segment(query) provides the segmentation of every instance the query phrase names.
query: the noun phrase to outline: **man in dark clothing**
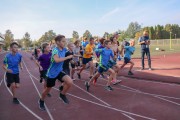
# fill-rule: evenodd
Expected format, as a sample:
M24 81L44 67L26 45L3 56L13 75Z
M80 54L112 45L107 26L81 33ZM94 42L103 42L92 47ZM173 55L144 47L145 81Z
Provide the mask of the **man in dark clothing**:
M138 41L138 44L141 45L141 62L142 66L141 70L144 70L144 59L145 53L148 59L148 62L149 70L152 70L151 65L150 50L149 49L150 41L148 31L144 31L143 34L144 35L140 37Z

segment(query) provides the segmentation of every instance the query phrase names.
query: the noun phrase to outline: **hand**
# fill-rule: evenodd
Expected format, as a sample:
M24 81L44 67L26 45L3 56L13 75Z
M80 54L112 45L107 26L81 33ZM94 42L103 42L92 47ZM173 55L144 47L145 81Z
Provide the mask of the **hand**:
M13 71L11 69L7 69L8 74L9 73L12 73Z
M40 69L41 72L43 69L41 65L39 69Z
M71 55L67 56L67 59L71 59L73 56L74 55Z

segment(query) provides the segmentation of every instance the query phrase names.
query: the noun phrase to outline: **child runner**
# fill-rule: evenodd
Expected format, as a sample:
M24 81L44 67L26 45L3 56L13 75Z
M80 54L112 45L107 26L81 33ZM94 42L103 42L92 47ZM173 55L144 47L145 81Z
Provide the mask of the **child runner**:
M114 58L114 55L112 50L111 49L111 41L107 40L105 40L104 43L105 48L99 49L94 50L99 53L100 53L100 61L98 71L89 81L90 82L85 82L86 90L89 91L90 84L93 80L98 78L102 73L107 71L110 72L110 75L107 83L105 89L109 91L112 91L113 90L111 86L110 85L111 81L115 79L116 79L116 72L111 68L109 68L113 66L109 65L110 63L111 58Z
M38 65L40 73L40 82L41 84L44 78L44 90L46 87L46 77L47 79L46 74L48 69L50 65L51 56L50 47L48 43L44 43L43 45L42 43L42 53L44 53L40 56L36 62L37 66ZM52 96L48 93L47 96L50 97Z
M6 54L6 55L3 62L4 63L3 65L3 69L6 71L7 85L11 90L13 97L13 103L15 104L19 104L19 102L17 98L16 99L16 94L15 92L17 87L18 89L20 85L19 72L19 65L22 70L22 62L21 64L22 55L18 53L18 44L15 42L14 42L10 44L10 50L11 52Z
M74 78L75 68L76 66L78 71L80 68L79 69L80 65L79 57L81 56L80 51L80 42L78 39L77 42L76 40L74 44L75 46L74 50L73 48L74 57L73 58L74 64L71 64L72 69L71 72L71 77Z
M87 63L89 63L90 67L90 77L89 77L90 79L93 75L94 67L92 57L93 53L94 54L93 50L95 47L94 43L94 39L92 36L89 41L89 45L88 43L87 46L86 45L85 50L83 55L83 59L82 63L83 61L82 65L83 63L81 70L80 69L79 73L77 73L79 79L81 79L81 73L85 68Z
M61 35L57 35L59 36L56 36L55 41L57 45L58 46L54 48L52 52L51 61L50 67L49 68L47 72L47 84L45 90L43 92L39 101L39 107L41 110L45 110L44 101L46 96L50 91L53 86L55 86L56 79L57 79L61 82L63 82L64 87L62 91L60 93L59 98L63 100L64 103L69 104L69 100L66 98L66 94L70 87L72 86L73 82L71 78L64 72L63 71L63 62L68 59L70 59L74 56L72 55L70 55L66 57L65 56L66 51L67 51L65 47L66 41L65 36Z
M135 49L134 44L135 46L135 42L136 41L132 40L128 43L130 43L130 46L123 46L124 50L125 48L124 62L122 66L121 65L121 69L128 63L132 64L131 65L129 69L128 75L133 75L132 71L131 71L134 65L134 62L131 61L131 55L134 53Z

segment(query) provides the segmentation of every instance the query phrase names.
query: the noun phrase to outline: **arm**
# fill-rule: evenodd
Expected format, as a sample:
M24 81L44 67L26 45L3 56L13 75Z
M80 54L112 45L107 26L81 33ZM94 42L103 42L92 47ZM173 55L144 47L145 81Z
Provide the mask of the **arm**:
M20 62L19 65L22 71L23 68L22 66L22 62Z
M145 43L145 41L142 41L141 36L138 41L139 46L140 45Z
M72 55L70 55L66 57L60 58L59 57L56 53L53 57L55 62L57 63L62 62L68 59L70 59L74 56Z
M5 72L12 73L12 70L8 69L6 65L7 64L3 64L3 70L4 68Z

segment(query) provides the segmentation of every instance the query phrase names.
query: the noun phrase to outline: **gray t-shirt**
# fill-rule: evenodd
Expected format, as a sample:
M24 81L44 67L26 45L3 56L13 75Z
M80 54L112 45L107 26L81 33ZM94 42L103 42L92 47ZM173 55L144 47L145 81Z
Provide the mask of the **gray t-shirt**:
M80 49L80 47L75 47L73 51L74 55L79 55ZM73 61L77 62L78 60L79 62L79 57L73 57Z

